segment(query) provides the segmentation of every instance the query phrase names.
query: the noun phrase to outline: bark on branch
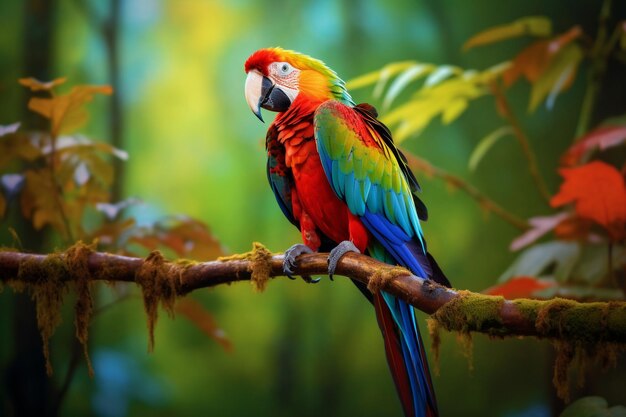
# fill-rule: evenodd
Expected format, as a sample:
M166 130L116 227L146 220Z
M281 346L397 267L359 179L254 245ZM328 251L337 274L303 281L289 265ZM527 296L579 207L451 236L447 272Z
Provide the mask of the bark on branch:
M438 325L450 331L479 332L495 336L537 336L578 343L603 343L626 344L626 303L617 301L585 303L562 299L546 300L508 300L498 297L446 288L413 275L406 269L381 263L367 256L351 253L341 258L336 273L365 283L372 292L383 290L403 299L422 311L431 315ZM263 289L268 279L284 275L282 271L283 254L270 254L262 245L255 244L254 251L207 262L167 261L156 251L145 259L116 255L73 248L61 254L41 255L13 252L0 252L0 282L36 285L48 279L51 273L64 276L52 278L55 283L76 280L77 274L70 267L77 264L76 256L83 256L90 280L135 282L142 287L147 311L156 318L156 308L159 302L170 311L176 297L194 290L237 281L252 280L258 289ZM327 270L327 254L301 255L298 261L297 273L311 275L325 275Z

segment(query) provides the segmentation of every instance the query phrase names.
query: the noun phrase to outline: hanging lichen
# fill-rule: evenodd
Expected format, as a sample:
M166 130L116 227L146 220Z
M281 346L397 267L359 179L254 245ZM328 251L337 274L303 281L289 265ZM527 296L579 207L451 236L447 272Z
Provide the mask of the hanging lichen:
M59 254L52 254L47 256L43 262L39 262L34 259L26 259L20 263L17 281L28 282L27 286L36 305L36 314L38 326L42 339L47 374L52 376L53 370L50 358L49 341L62 319L61 310L64 296L67 292L67 286L64 280L68 273L67 265Z
M81 242L79 242L67 250L64 255L70 277L74 282L76 293L75 316L74 320L76 332L76 336L83 348L84 355L88 368L89 375L93 377L94 371L90 359L88 351L88 331L93 311L93 301L91 293L91 283L92 279L88 265L89 256L94 250L93 246L89 246Z
M439 376L440 370L440 353L441 341L440 326L438 322L431 318L427 318L427 326L431 341L431 347L433 363L434 374Z
M141 286L143 296L144 306L147 316L147 325L149 333L149 338L148 351L152 352L154 348L154 330L158 317L158 307L160 303L168 314L173 318L175 300L178 293L179 283L179 274L174 273L175 265L166 262L162 254L158 251L153 251L144 261L142 265L137 272L135 279L137 284Z
M604 369L615 365L618 353L626 348L623 344L609 343L605 340L613 333L623 332L626 327L626 306L622 303L615 302L603 303L579 303L570 300L556 299L542 305L537 312L535 326L540 335L554 337L553 344L556 354L554 368L553 381L559 397L569 401L570 373L576 368L578 375L578 385L583 385L586 369L598 362ZM594 328L588 323L598 323Z
M598 303L582 303L559 298L547 301L521 299L512 301L512 304L523 319L533 323L538 337L551 338L556 354L554 366L553 382L560 398L568 400L571 375L575 368L578 373L578 384L583 385L585 370L590 364L598 362L605 368L615 364L618 353L626 348L623 343L609 343L605 340L619 340L620 335L626 334L626 304L618 302ZM510 330L503 326L500 311L504 302L503 298L470 293L466 291L459 291L459 296L447 303L432 315L429 325L435 359L439 357L440 339L439 331L442 327L449 331L457 331L467 356L471 347L470 331L479 331L494 336L505 336L510 334Z
M273 255L265 246L258 242L254 242L252 251L246 253L227 256L219 257L217 261L250 260L250 265L248 269L251 274L251 282L255 290L262 293L265 289L270 278L271 270L272 266L271 261Z

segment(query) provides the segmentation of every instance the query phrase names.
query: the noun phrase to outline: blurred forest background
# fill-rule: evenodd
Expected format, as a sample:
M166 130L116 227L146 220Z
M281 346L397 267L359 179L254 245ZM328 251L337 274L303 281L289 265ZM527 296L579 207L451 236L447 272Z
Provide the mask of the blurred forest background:
M206 223L226 254L248 251L255 240L275 251L282 251L301 238L283 217L265 180L264 126L251 113L243 98L244 60L259 47L282 46L322 59L346 81L378 69L390 62L408 60L483 69L510 59L530 41L525 37L463 52L463 42L482 30L526 16L543 15L552 19L553 33L561 33L576 25L595 36L602 2L528 1L523 2L426 0L303 0L285 3L275 1L143 0L4 0L0 4L0 126L20 121L23 129L48 129L44 121L25 108L31 94L16 80L29 76L45 81L67 76L65 91L77 84L112 85L113 96L97 96L89 106L90 120L79 132L92 140L110 143L128 153L128 160L116 163L118 179L114 184L113 202L132 197L142 200L123 213L145 227L166 216L183 214ZM146 318L137 288L99 288L96 309L122 296L123 300L95 315L90 331L90 349L95 375L91 380L81 357L60 410L60 415L131 416L147 415L286 416L400 416L400 407L388 370L373 309L347 279L324 280L316 286L277 278L262 295L244 283L191 294L209 312L233 345L229 351L200 331L192 322L162 314L157 326L155 351L147 355ZM444 335L438 376L433 377L442 416L549 416L563 409L551 383L554 355L549 342L530 339L492 340L482 335L475 335L471 365L453 335ZM408 138L401 146L469 182L523 219L548 211L545 201L537 190L514 140L498 142L477 170L468 170L468 158L479 141L503 123L491 99L477 99L453 124L431 123L419 135ZM508 246L521 232L445 182L416 171L431 218L423 226L430 249L456 288L480 291L492 286L517 256ZM51 341L53 378L45 377L40 341L28 298L6 290L0 294L0 415L14 411L8 401L19 378L28 378L34 403L62 388L67 370L72 368L73 331L71 302L65 308L64 322ZM579 75L550 111L544 106L528 112L528 83L520 82L507 91L508 100L526 129L550 193L556 193L561 182L555 166L572 141L585 90L588 67L581 66ZM15 229L25 250L47 252L63 246L51 232L34 231L19 217L19 210L12 207L0 224L0 245L16 247ZM625 402L625 374L623 359L616 370L592 372L583 388L574 388L573 396L600 395L612 404ZM601 93L603 106L593 114L592 126L607 117L624 113L625 67L607 74ZM354 100L381 106L369 87L353 91ZM626 19L626 3L616 0L611 13L612 23ZM429 347L424 314L420 326Z

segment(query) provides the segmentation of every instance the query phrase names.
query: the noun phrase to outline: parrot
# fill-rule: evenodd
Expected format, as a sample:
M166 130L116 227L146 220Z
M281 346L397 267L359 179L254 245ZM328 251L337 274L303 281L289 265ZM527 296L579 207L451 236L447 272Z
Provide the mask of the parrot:
M257 50L245 62L245 98L252 112L263 122L261 108L277 113L266 134L267 178L279 206L286 218L300 230L303 243L297 243L284 252L283 273L293 279L298 256L304 253L329 252L328 273L331 279L342 256L349 252L364 253L382 262L407 268L415 275L449 287L450 283L427 249L420 222L428 217L426 206L416 195L420 187L403 154L394 143L389 129L379 120L376 109L367 103L355 104L342 79L322 61L295 51L275 47ZM438 409L425 351L412 305L384 291L370 292L365 284L352 280L373 305L383 337L387 360L405 416L428 417L438 416ZM320 279L302 276L305 281L313 283Z

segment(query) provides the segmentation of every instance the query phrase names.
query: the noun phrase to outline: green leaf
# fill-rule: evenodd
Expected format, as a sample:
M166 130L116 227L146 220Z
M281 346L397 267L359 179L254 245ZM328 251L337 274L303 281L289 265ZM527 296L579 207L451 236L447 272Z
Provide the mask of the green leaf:
M512 63L511 61L505 61L500 63L499 63L490 67L483 71L479 76L482 82L487 84L491 82L497 78L500 77L511 67Z
M460 68L448 65L444 65L439 67L431 73L424 83L424 87L430 87L434 86L450 76L461 73L462 72Z
M380 76L375 86L372 94L377 100L381 97L388 80L397 74L402 72L414 65L416 63L413 61L405 61L403 62L393 63L386 66L382 69Z
M440 109L438 106L431 106L426 100L415 100L401 106L390 113L382 119L383 123L390 124L399 122L399 126L394 132L394 141L399 144L412 134L416 133L423 129L438 113Z
M572 276L578 280L581 280L589 284L595 284L600 282L607 277L608 272L608 245L602 244L600 245L585 245L579 259L572 272ZM622 269L626 264L626 247L615 245L612 249L612 265L614 272Z
M468 101L464 99L458 99L449 103L443 110L442 117L442 121L444 124L448 124L455 120L466 109L468 105Z
M499 277L498 282L504 282L513 277L518 276L528 276L541 277L552 276L559 281L563 281L570 277L573 269L580 255L581 249L579 244L575 242L552 241L535 245L523 251L508 269Z
M380 76L380 70L374 71L360 76L356 78L350 80L346 82L346 88L353 90L365 87L370 85L376 83Z
M383 108L389 108L394 99L400 94L407 85L433 70L434 66L426 64L417 64L409 68L399 75L391 85L388 90L383 102Z
M570 43L561 49L551 61L549 66L533 84L529 106L529 111L533 112L549 93L552 97L548 105L553 104L557 94L567 89L571 84L575 77L578 66L583 56L580 46L574 43Z
M571 79L575 72L578 64L577 62L575 63L570 63L561 73L558 77L556 81L550 91L546 100L546 106L548 110L552 110L558 94L563 90L566 83Z
M417 63L414 61L402 61L400 62L392 63L387 65L380 70L374 71L363 75L351 80L346 83L346 87L349 89L357 89L381 82L381 80L387 80L391 77L403 71L409 67Z
M519 19L511 23L497 26L483 31L472 37L464 44L463 49L466 50L476 46L483 45L525 35L546 37L551 35L552 29L551 20L544 16L532 16Z
M497 129L481 139L470 156L468 166L470 171L474 171L489 149L501 138L507 135L512 135L514 132L511 126L504 126Z
M561 413L560 417L626 417L626 407L619 405L609 408L605 398L594 396L587 397L584 397L577 400L572 403Z

